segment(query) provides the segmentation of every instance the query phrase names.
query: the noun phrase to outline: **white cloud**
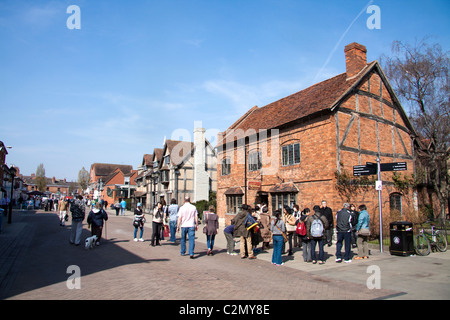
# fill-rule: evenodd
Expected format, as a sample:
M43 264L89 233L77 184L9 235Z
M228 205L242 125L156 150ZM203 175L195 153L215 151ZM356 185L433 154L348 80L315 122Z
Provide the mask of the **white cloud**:
M222 80L210 80L203 83L203 88L210 93L217 95L222 96L231 101L231 105L237 113L241 115L247 111L252 107L256 105L261 107L286 96L299 91L305 88L305 84L304 81L286 81L274 80L259 84L260 85L248 85L232 81Z
M53 23L57 20L61 18L63 21L66 16L66 9L63 3L54 1L48 3L44 6L32 5L34 6L27 6L25 10L23 10L21 15L22 21L26 24L30 25L34 28L43 28L47 27Z

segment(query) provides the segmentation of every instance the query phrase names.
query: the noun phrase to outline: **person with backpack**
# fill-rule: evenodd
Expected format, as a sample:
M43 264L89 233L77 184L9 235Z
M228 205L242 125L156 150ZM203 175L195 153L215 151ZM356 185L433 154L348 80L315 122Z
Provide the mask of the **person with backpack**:
M324 264L324 243L326 239L325 229L327 228L329 223L326 217L321 214L319 205L315 205L313 208L314 213L307 218L306 223L307 237L311 240L310 246L312 263L316 264L317 262L315 249L318 242L319 245L319 264Z
M336 254L336 262L338 263L342 262L342 252L341 252L343 243L345 240L345 244L344 263L351 263L350 253L351 255L351 242L352 220L352 216L349 210L350 206L348 203L344 203L343 208L337 212L336 217L336 229L337 233Z

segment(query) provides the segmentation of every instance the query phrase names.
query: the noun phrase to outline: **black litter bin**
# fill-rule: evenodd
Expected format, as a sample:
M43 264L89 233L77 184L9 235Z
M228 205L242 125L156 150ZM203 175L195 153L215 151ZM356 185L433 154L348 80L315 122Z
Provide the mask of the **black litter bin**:
M390 248L389 248L391 255L409 256L415 254L413 239L413 225L411 222L403 221L398 221L390 223Z

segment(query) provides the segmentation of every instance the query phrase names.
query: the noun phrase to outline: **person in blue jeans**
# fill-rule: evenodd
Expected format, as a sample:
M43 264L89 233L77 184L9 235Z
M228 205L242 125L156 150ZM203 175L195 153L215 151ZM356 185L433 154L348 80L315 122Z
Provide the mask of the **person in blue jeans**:
M277 209L274 214L275 218L271 222L271 230L273 235L272 237L273 243L273 247L272 264L279 266L284 264L282 261L282 248L284 241L283 233L287 231L284 223L281 217L281 212Z
M310 240L311 255L312 263L315 265L319 259L319 264L325 264L324 255L324 244L326 239L326 230L329 225L329 223L325 215L321 215L320 208L317 204L313 208L314 214L307 217L306 224L307 236ZM322 235L318 236L312 236L311 231L311 225L315 219L319 219L322 223L323 228ZM315 251L317 243L319 246L319 253L318 260L316 258L316 253Z
M134 212L135 218L134 216L134 221L133 225L135 226L134 235L134 240L135 242L139 241L143 242L143 236L145 216L144 212L142 210L142 204L137 202L137 206ZM139 227L140 229L140 237L138 240L137 236L137 232Z
M120 202L121 208L121 215L124 215L126 207L126 202L124 199Z
M177 204L176 203L176 199L172 198L174 199L171 199L171 203L168 208L169 223L170 237L169 241L171 242L175 242L176 240L176 232L177 226L178 212L179 208Z
M213 255L213 252L215 237L218 232L219 226L218 217L216 213L215 215L215 207L211 205L209 208L209 211L205 211L203 212L205 225L204 232L206 234L207 240L207 255Z
M342 251L343 242L345 242L344 263L351 263L351 256L350 258L351 250L351 242L352 220L352 216L349 211L350 206L348 203L344 203L343 208L337 212L336 217L336 229L337 233L336 254L336 262L338 263L342 262L342 254L341 249Z
M186 195L184 205L180 209L178 214L177 227L177 231L181 230L181 255L184 256L186 252L186 235L189 239L189 255L191 259L194 259L195 239L195 232L198 228L198 213L196 207L190 203L190 197Z

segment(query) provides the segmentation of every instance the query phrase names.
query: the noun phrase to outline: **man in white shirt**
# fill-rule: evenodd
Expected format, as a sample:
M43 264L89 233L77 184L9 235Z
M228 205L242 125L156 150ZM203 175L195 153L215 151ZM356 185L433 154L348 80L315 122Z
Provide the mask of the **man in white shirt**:
M179 209L178 215L177 226L177 232L179 232L181 227L181 255L184 256L186 251L186 234L189 239L189 255L192 260L194 258L195 238L195 232L198 228L198 213L196 207L190 203L190 199L187 195L184 205Z

